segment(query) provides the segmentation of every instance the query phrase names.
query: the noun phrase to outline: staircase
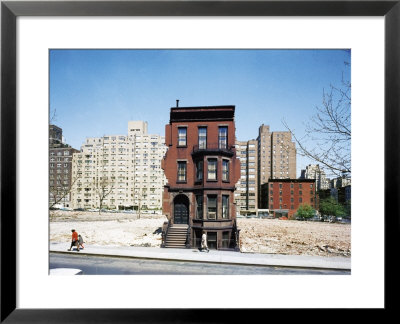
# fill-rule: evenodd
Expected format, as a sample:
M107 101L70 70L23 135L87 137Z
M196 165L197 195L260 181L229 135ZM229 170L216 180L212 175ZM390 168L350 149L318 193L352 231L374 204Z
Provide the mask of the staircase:
M165 247L168 248L186 248L186 237L188 228L188 224L174 224L169 227L165 243Z

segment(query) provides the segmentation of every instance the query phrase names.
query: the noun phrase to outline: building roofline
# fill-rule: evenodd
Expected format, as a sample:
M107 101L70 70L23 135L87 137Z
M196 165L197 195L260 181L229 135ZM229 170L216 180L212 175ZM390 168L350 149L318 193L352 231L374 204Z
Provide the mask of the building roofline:
M235 106L231 105L225 105L221 106L208 106L186 107L171 107L170 112L170 118L169 123L175 122L179 122L214 121L234 121L235 110Z
M309 183L313 182L313 183L317 180L313 179L270 179L269 178L268 183L271 182L296 182L294 183L299 182L311 182Z
M231 108L235 109L235 105L216 105L214 106L190 106L182 107L180 106L176 107L171 107L171 111L173 110L177 110L184 109L182 110L189 109L210 109L227 108Z

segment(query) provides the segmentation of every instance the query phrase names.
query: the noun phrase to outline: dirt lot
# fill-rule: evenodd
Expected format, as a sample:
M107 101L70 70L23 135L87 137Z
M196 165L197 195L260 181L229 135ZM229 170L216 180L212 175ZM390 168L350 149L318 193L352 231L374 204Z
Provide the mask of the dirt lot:
M351 253L351 225L335 223L287 220L271 219L238 219L238 227L240 230L240 243L242 252L273 253L281 254L300 255L335 256L343 256L350 257Z
M250 219L240 218L237 223L240 230L240 246L242 252L272 253L281 254L331 256L351 256L351 224L340 224L316 222L269 219ZM115 213L110 213L82 212L52 211L50 215L50 242L70 242L72 227L82 235L86 243L92 245L139 246L159 247L161 243L161 227L166 218L160 215L142 215L139 220L135 214Z

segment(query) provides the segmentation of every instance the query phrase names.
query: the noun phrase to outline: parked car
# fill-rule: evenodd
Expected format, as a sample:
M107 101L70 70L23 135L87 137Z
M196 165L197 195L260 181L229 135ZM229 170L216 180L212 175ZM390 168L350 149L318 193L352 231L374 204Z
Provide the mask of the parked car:
M73 209L69 207L62 207L64 208L60 208L60 210L67 211L72 211Z
M83 271L81 269L69 268L52 268L54 269L50 269L50 275L66 276L71 275L83 275Z

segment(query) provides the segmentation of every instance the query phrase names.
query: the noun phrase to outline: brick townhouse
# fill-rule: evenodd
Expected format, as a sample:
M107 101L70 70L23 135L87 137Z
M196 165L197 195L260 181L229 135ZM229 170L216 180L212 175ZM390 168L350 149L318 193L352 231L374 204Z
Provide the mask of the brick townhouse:
M234 106L177 107L170 109L170 120L165 129L165 138L168 149L162 164L167 180L163 197L163 212L168 219L163 228L163 247L181 247L192 248L200 246L202 232L206 232L209 249L238 249L238 241L239 231L236 226L236 207L234 203L234 195L235 185L240 177L240 163L236 157L235 140Z

